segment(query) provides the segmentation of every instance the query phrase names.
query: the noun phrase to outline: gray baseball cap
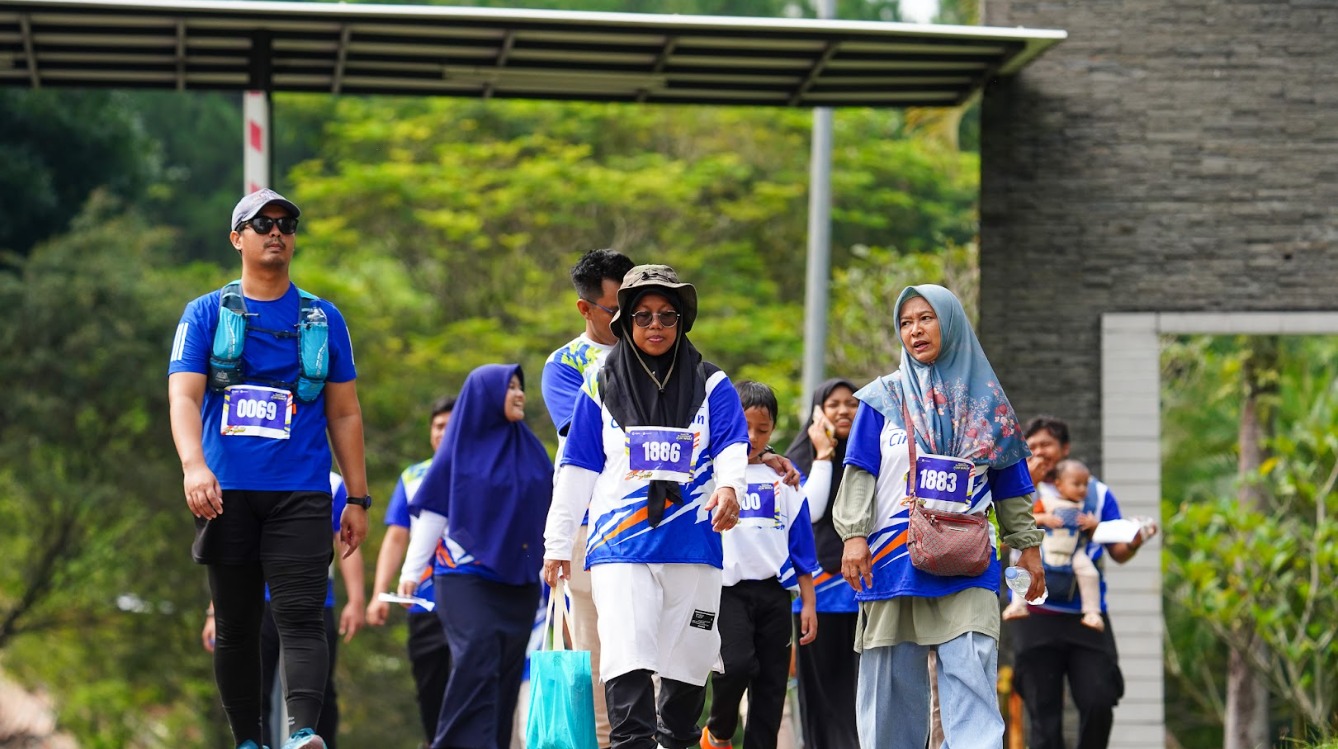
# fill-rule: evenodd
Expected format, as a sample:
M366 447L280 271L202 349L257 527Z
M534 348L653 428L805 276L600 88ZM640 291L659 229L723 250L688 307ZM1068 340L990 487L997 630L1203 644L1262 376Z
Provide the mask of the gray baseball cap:
M244 196L237 204L232 213L232 221L229 227L230 231L235 230L238 225L259 215L263 208L272 203L276 203L286 210L292 218L299 218L300 210L295 204L269 188L264 188Z

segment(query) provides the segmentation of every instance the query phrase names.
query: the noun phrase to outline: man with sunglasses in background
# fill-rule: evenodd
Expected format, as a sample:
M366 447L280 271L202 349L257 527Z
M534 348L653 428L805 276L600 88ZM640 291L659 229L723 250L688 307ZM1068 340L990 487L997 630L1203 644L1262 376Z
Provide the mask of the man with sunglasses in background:
M366 537L368 506L362 421L351 342L343 317L333 304L296 288L289 276L300 212L296 204L264 188L242 198L232 212L230 241L241 258L241 279L188 303L178 326L169 364L169 406L173 438L182 464L185 499L196 520L193 559L207 566L216 624L214 669L221 700L239 749L258 749L262 745L260 632L266 582L270 586L272 611L281 641L291 735L282 749L325 749L326 743L315 732L325 691L329 657L324 626L332 508L329 477L332 449L349 496L339 529L344 558L352 554Z

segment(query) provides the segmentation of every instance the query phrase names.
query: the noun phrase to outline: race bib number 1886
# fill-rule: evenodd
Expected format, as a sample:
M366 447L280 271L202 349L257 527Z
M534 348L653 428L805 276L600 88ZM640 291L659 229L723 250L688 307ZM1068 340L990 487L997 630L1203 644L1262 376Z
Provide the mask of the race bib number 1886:
M690 470L694 440L694 434L689 429L661 427L628 427L629 468L652 480L664 480L685 483L692 477Z

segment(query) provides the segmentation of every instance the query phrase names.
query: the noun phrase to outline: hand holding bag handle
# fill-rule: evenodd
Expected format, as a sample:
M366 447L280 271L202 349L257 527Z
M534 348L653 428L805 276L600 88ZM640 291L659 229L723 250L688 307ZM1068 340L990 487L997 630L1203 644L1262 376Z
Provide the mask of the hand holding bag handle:
M530 703L526 731L526 749L598 749L595 731L590 652L568 650L564 636L567 614L562 582L550 594L544 638L545 648L530 654Z
M906 432L910 467L906 503L910 504L907 543L908 550L913 566L924 572L940 576L978 576L988 569L992 554L988 523L983 515L938 511L925 508L917 496L918 482L915 429L903 396L901 403L903 422Z

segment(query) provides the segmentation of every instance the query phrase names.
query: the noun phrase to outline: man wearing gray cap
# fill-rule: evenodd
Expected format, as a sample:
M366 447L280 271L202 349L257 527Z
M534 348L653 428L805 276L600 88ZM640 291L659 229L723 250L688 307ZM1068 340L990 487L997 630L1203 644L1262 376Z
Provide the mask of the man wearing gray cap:
M329 477L332 448L349 495L339 526L345 558L366 538L368 506L362 423L351 342L343 317L334 305L294 286L289 276L300 209L275 191L263 189L243 197L232 212L230 241L241 257L242 278L188 303L178 326L169 363L170 422L183 470L185 498L197 521L192 556L207 567L215 615L214 670L222 702L239 749L261 747L260 630L265 584L269 583L273 616L280 634L291 735L282 749L325 749L326 743L314 732L322 707L328 660L323 614L331 553L329 524L332 511Z

